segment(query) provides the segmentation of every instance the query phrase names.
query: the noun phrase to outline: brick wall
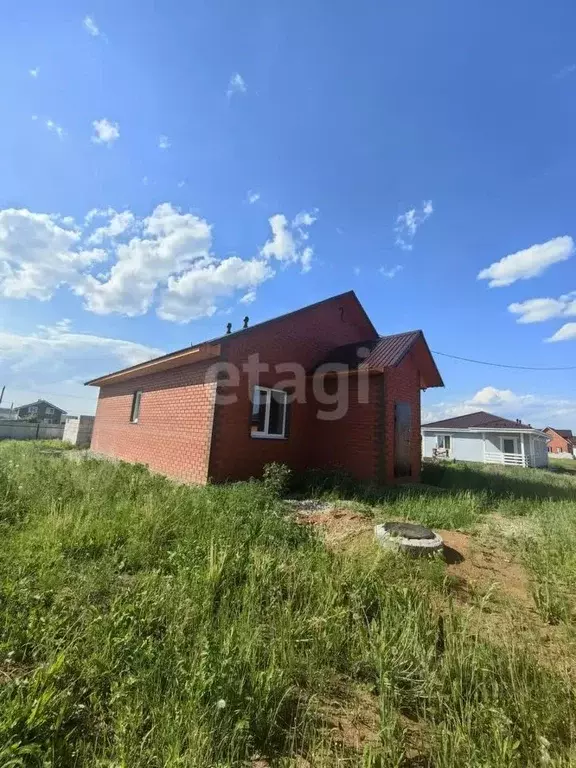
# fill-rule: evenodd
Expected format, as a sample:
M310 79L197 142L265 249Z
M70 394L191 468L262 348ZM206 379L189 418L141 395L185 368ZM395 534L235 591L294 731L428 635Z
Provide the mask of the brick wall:
M555 453L573 453L573 446L571 442L551 431L544 430L550 439L547 445L548 451Z
M99 395L91 447L93 451L128 461L144 463L151 469L175 478L204 484L207 480L212 425L215 384L206 382L207 363L198 363L129 380L125 382L102 387ZM138 424L130 423L133 393L139 389L143 390Z
M376 337L373 327L353 296L345 295L334 300L263 327L254 329L243 337L241 333L222 343L223 358L240 367L250 354L258 352L261 362L274 366L279 363L300 363L306 371L321 361L336 346L367 340ZM314 405L307 396L307 403L294 402L291 407L290 436L284 440L251 438L250 433L250 397L248 376L243 374L237 389L238 399L236 403L216 406L211 460L209 474L216 482L232 478L239 479L260 475L264 464L273 461L283 462L296 469L303 469L311 465L313 445L318 441L314 431L315 412ZM271 372L261 374L259 383L263 386L286 388L294 379L290 373L275 374ZM222 392L231 392L230 388L223 387Z
M358 380L355 375L339 377L341 386L348 386L348 409L344 418L336 420L324 420L317 417L315 407L311 418L308 462L311 467L342 470L359 480L376 481L379 475L381 451L381 415L383 411L383 375L371 375L368 380L368 402L360 402ZM322 410L331 410L325 406L322 406Z
M412 407L412 480L420 479L420 385L416 351L408 355L398 368L368 377L368 403L358 402L358 378L354 375L347 376L349 407L345 417L334 422L317 418L318 408L329 410L331 406L317 404L312 396L310 379L306 385L305 401L291 404L289 436L284 439L253 438L250 434L251 396L247 374L241 372L238 386L230 387L223 382L218 383L219 394L237 394L235 403L214 405L216 386L208 372L212 363L199 363L101 387L91 448L100 453L146 464L153 470L187 481L204 483L209 479L219 482L260 476L264 465L273 461L282 462L297 470L308 468L342 468L361 480L394 481L394 402L408 402ZM258 353L261 362L273 367L280 363L298 363L309 371L335 347L376 338L373 327L352 295L345 295L305 311L221 341L222 360L240 368L251 354ZM289 371L277 372L272 371L260 374L259 383L263 386L290 389L294 384L294 377ZM138 424L130 423L132 396L137 388L143 391Z
M384 384L385 390L385 414L383 470L381 476L384 483L395 483L394 470L395 403L400 402L410 403L412 421L411 428L411 452L412 474L411 478L401 478L405 481L409 480L418 481L420 477L421 465L421 419L419 371L416 365L415 359L418 351L414 347L399 365L386 371Z

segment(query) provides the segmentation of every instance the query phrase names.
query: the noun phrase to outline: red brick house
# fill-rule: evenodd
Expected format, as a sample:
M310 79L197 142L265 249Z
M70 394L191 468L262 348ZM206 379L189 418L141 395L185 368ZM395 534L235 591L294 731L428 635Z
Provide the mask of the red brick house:
M201 483L243 479L260 475L265 463L283 462L298 471L307 468L341 468L358 479L385 483L419 479L421 458L420 421L420 390L444 385L421 330L381 338L352 290L260 324L94 379L86 384L100 387L91 448L95 452L149 465L150 469L187 481ZM257 357L261 371L256 378L251 367Z
M543 431L548 435L550 439L547 446L550 453L564 457L574 458L574 436L571 430L563 429L555 429L547 426Z

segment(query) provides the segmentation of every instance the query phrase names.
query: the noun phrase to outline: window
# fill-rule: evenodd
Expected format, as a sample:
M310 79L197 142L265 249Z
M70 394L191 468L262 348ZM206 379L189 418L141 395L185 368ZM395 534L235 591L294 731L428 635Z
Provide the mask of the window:
M448 452L451 448L451 435L437 435L437 448L446 450Z
M54 413L54 408L50 407L46 407L45 412L48 415L53 415Z
M131 410L130 421L133 423L138 423L142 393L142 390L138 390L133 393L132 405Z
M287 417L287 392L263 387L255 387L253 393L250 432L252 437L282 438L286 437Z
M30 406L29 411L32 414L37 414L38 412L38 406L34 405L35 406Z
M502 452L505 454L512 454L517 453L516 448L516 440L513 438L503 438L502 445Z

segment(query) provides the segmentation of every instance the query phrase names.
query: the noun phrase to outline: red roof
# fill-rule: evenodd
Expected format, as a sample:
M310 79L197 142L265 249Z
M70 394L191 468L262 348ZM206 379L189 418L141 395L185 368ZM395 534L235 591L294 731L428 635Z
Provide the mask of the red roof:
M531 425L522 423L519 419L515 421L482 411L429 423L421 425L425 428L432 427L461 429L486 427L492 429L532 429Z
M550 427L546 427L546 429L552 430L558 435L566 440L572 441L574 440L574 436L571 430L563 429L558 429Z
M343 365L352 369L369 370L381 370L399 365L405 357L420 340L426 354L426 360L422 367L426 369L427 379L424 387L443 386L443 382L421 330L407 332L381 337L377 339L340 346L331 351L318 367L329 365Z

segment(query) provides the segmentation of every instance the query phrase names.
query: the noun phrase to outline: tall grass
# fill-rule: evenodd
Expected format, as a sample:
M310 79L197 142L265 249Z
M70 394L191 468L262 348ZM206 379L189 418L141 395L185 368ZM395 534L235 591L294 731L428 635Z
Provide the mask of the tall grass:
M0 765L189 767L256 765L257 755L276 765L293 765L297 755L316 766L540 766L544 750L552 765L570 765L575 733L574 690L569 680L539 664L529 650L515 645L492 647L475 634L460 611L453 610L442 561L412 560L373 548L331 553L311 531L294 523L273 491L258 482L202 488L180 487L135 466L45 455L33 445L2 443L0 453ZM373 696L380 710L380 725L369 744L358 749L335 735L323 702L337 695L344 713L359 686ZM404 496L386 501L397 515L425 517L425 503ZM475 505L463 494L463 507Z

